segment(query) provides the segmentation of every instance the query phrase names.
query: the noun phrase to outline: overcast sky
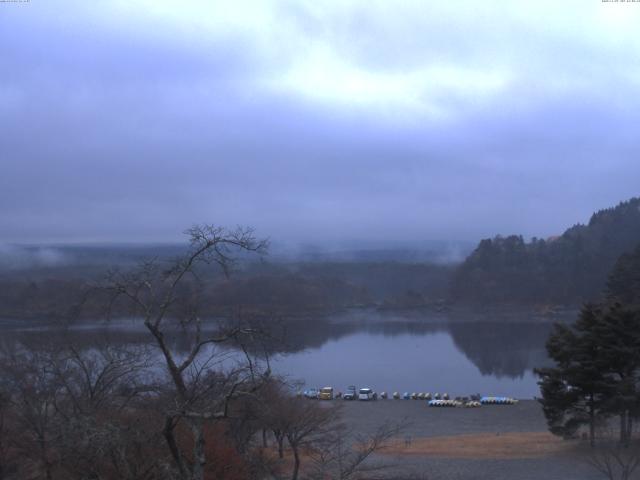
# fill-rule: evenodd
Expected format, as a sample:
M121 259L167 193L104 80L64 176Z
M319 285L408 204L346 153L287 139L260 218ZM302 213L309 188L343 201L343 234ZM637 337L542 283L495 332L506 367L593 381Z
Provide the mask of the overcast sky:
M255 226L259 233L282 243L345 244L366 240L378 244L416 244L429 240L474 240L496 234L552 235L579 221L586 222L592 210L613 205L640 192L640 3L604 3L600 0L472 1L337 1L34 0L0 5L0 242L173 241L193 222Z

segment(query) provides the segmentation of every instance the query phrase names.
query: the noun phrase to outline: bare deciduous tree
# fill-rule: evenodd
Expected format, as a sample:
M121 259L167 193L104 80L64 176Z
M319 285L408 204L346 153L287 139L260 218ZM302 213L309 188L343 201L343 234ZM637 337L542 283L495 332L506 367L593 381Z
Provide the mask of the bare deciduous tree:
M279 459L284 459L284 442L286 438L286 431L290 422L290 413L288 407L290 403L290 393L286 391L286 386L283 382L273 379L265 384L260 393L259 418L263 429L263 437L266 437L266 432L270 431L273 435L276 441ZM266 438L263 438L263 446L266 446Z
M49 368L49 360L45 353L37 352L25 352L14 349L10 352L6 352L0 359L0 366L8 396L8 402L15 428L12 437L12 445L27 465L37 472L42 472L42 477L52 480L54 466L59 462L55 451L52 447L59 439L60 432L56 427L58 412L57 406L60 402L62 387Z
M608 442L598 444L591 448L586 454L586 463L591 466L609 480L630 480L640 465L640 445L633 442L626 446L616 442Z
M257 333L240 319L208 333L199 314L201 283L198 270L209 265L218 265L227 276L234 263L234 251L263 253L267 247L266 241L256 239L251 229L240 228L230 231L223 228L205 225L193 227L186 232L190 238L190 250L166 269L154 261L145 262L135 271L122 273L111 272L106 288L112 293L112 303L122 299L127 301L133 314L139 317L160 351L171 382L171 405L166 411L163 434L182 479L203 480L207 463L205 444L205 427L207 423L228 418L230 400L254 392L269 371L259 374L255 364L245 349L246 361L229 370L222 368L221 361L213 371L218 357L210 351L212 346L233 342L241 342L243 338L250 338ZM192 450L190 455L183 451L176 438L176 429L183 421L191 432ZM177 329L190 340L186 353L177 352L172 348L170 337Z
M60 421L58 427L60 434L55 448L59 453L60 466L66 478L119 478L123 480L149 480L157 478L167 478L168 455L156 447L161 438L157 423L162 416L150 406L157 403L154 386L143 381L149 362L148 352L144 348L122 347L107 344L85 350L71 346L50 354L49 367L61 387L61 398L56 407Z
M9 425L9 394L4 389L2 385L0 385L0 480L4 480L10 478L16 474L17 466L17 460L12 452L12 449L10 443L11 429Z
M302 449L306 447L312 447L313 443L324 433L329 430L331 425L339 418L339 406L321 406L314 402L310 402L300 398L291 397L284 403L286 415L283 424L283 430L288 443L293 453L294 459L294 464L291 479L297 480L300 468Z
M319 480L323 479L342 480L365 477L373 479L373 475L387 469L389 465L382 462L372 462L371 457L377 452L381 451L387 446L388 442L399 435L406 426L402 424L395 424L385 423L369 434L357 433L350 429L344 424L338 424L320 436L315 446L311 451L311 456L313 464L313 471L312 478Z
M31 350L22 344L0 355L0 364L6 409L2 412L11 423L2 439L11 439L9 451L21 458L14 478L56 479L118 478L130 480L161 479L169 460L168 455L158 451L153 439L158 428L147 419L151 413L148 402L153 396L146 399L146 405L133 405L132 400L149 387L137 381L146 363L146 357L135 349L125 350L107 345L82 351L74 347L63 347L50 350Z
M63 473L59 478L83 480L89 478L103 479L142 480L171 479L171 459L163 445L161 432L157 428L158 420L163 418L140 405L130 412L116 410L109 412L109 416L95 415L82 415L71 418L60 427L62 435L56 447L62 454L61 469Z
M86 415L98 412L106 406L111 411L124 409L135 396L149 387L142 384L140 377L149 364L149 353L144 349L129 346L123 347L107 344L83 351L73 346L65 347L51 356L49 363L51 371L59 381L67 402L66 408L60 412L65 416Z
M389 441L402 431L404 424L384 424L370 433L353 432L341 419L342 406L338 403L333 405L315 402L293 396L285 383L275 381L270 383L261 391L260 418L263 426L272 431L277 443L279 458L283 459L286 439L293 454L292 480L299 478L303 458L309 458L310 464L305 473L305 477L321 480L345 480L373 474L387 468L387 464L372 462L371 457L385 447Z

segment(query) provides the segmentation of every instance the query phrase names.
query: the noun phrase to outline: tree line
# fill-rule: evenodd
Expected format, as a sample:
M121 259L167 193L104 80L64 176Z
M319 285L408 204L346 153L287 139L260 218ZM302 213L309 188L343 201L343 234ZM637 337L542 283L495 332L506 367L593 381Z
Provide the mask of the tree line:
M551 432L564 437L574 437L586 426L590 445L595 445L599 430L609 430L613 418L617 418L618 441L621 445L628 446L632 439L634 424L640 416L640 245L634 251L620 257L609 277L602 302L585 304L576 321L570 325L557 325L547 341L547 349L555 367L537 369L542 396L541 403Z
M277 311L290 316L311 312L321 314L351 307L375 306L404 308L413 307L438 306L445 297L453 267L448 265L399 263L390 261L378 262L349 262L285 263L279 260L270 262L254 258L244 258L236 266L233 276L229 277L212 270L201 272L200 282L205 285L206 295L202 296L201 313L209 315L226 315L239 305L256 310ZM47 268L15 270L0 272L0 317L26 321L63 320L79 314L72 309L83 299L82 317L89 318L101 315L106 297L94 294L84 299L87 283L95 282L103 276L105 266L101 264L82 265L82 263ZM133 267L128 263L119 265L120 270L129 270ZM194 281L190 278L186 278L183 285ZM159 263L170 257L158 257ZM85 256L77 261L85 261Z
M473 303L558 304L579 304L590 299L598 298L605 285L608 274L620 256L634 248L640 241L640 198L633 198L614 207L594 213L587 225L575 225L564 232L561 236L544 239L533 238L529 243L520 235L502 236L482 240L477 247L458 269L454 275L451 286L451 297L454 301Z

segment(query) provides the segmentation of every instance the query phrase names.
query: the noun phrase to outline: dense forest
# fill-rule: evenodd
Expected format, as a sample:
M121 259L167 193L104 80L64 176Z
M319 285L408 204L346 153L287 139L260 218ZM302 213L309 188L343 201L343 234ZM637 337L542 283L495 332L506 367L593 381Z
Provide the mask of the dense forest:
M223 314L229 310L239 307L279 313L328 312L353 307L407 308L431 306L441 308L454 267L450 265L426 264L385 261L381 262L291 262L287 263L259 262L241 264L228 278L216 271L204 272L201 277L202 313L209 315ZM88 263L82 258L77 264L0 272L0 319L43 319L63 318L78 314L86 318L96 318L102 316L101 307L105 302L96 286L100 285L108 269L106 265ZM114 257L120 271L128 271L137 264L132 261L122 262L121 257ZM170 257L161 257L159 261L170 261Z
M565 231L561 236L544 239L533 238L529 243L520 236L498 236L492 239L484 239L458 269L453 279L451 288L452 298L455 302L494 304L502 303L525 304L578 304L589 299L597 299L605 286L607 276L620 256L633 250L640 242L640 198L634 198L611 208L601 210L593 214L587 225L578 224Z

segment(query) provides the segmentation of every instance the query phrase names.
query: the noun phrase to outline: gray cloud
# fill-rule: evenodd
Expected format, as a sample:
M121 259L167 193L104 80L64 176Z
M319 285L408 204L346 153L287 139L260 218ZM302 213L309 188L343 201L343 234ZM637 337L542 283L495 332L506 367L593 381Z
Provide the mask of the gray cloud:
M582 18L574 13L580 4L530 6L527 15L509 9L504 2L489 2L480 10L464 1L457 8L417 2L392 10L383 2L328 2L323 8L308 2L266 2L256 11L228 11L214 3L137 2L137 7L69 1L47 6L36 3L0 7L0 42L13 47L0 60L0 224L0 240L8 242L142 240L174 240L191 223L249 224L273 238L308 243L338 242L415 243L430 239L472 239L504 232L546 236L589 216L591 212L637 194L640 169L636 132L640 119L640 44L625 20L605 10L609 4L589 6Z

